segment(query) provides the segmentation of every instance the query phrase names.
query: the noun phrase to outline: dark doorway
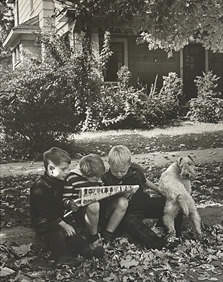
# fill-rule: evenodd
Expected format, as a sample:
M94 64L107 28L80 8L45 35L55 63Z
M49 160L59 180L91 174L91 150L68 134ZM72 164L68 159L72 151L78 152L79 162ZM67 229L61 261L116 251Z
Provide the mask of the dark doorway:
M183 84L184 84L183 88L186 100L190 100L192 98L197 97L197 89L195 85L194 80L196 76L200 76L203 74L201 73L205 71L205 51L204 46L203 48L201 44L192 44L192 43L184 47L183 54Z
M111 42L110 46L113 53L107 65L107 69L105 73L104 72L105 81L117 81L117 73L120 68L124 65L124 43L122 42Z

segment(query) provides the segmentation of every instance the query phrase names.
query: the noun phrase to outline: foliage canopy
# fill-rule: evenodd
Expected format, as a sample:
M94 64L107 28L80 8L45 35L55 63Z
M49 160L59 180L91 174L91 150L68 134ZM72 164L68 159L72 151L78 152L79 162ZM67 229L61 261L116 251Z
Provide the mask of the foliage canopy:
M121 27L121 25L128 29L129 25L133 28L135 32L141 34L138 42L147 42L149 50L160 48L168 52L170 56L173 50L177 51L189 43L189 41L201 42L205 48L217 52L223 52L223 2L220 0L188 0L184 1L180 0L129 0L116 0L112 1L106 0L84 0L80 1L76 0L57 0L67 7L74 8L75 12L75 17L79 17L84 26L89 24L94 16L100 16L106 19L105 26L114 27Z

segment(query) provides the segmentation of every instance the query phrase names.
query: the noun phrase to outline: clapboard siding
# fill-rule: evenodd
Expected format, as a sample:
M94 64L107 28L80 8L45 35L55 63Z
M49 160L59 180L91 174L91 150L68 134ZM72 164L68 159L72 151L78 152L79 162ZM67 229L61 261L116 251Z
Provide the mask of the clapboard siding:
M54 9L54 5L53 0L33 0L33 9L31 9L31 5L30 0L16 0L20 2L18 2L19 20L19 24L22 24L32 18L38 15L39 15L40 27L44 27L48 26L48 18L52 16ZM16 9L17 9L15 4L15 14L17 14Z
M31 10L30 7L30 0L18 0L19 2L19 24L21 24L25 22L30 19Z
M42 0L34 0L33 5L33 7L35 15L39 14L42 9Z
M39 24L40 28L49 28L49 18L53 15L54 11L54 4L52 0L43 0L42 3L42 9L39 14Z

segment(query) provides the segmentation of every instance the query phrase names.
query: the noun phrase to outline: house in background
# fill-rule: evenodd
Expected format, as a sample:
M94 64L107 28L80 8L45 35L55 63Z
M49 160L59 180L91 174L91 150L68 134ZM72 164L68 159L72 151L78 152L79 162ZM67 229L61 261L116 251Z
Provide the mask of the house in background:
M104 74L105 82L112 83L117 80L117 72L121 66L126 65L132 74L132 82L134 86L138 81L149 86L154 83L156 75L158 74L158 87L162 86L162 76L166 76L170 72L175 72L183 79L184 91L187 100L197 95L194 80L197 75L202 75L202 72L206 72L211 69L215 75L222 77L218 82L219 86L219 90L223 94L223 53L214 53L209 50L205 50L201 44L191 42L181 50L173 54L173 57L168 58L166 53L160 50L149 51L146 44L137 44L136 41L138 35L130 32L120 32L117 28L111 31L111 47L113 54L110 59L107 70ZM34 32L40 29L49 30L49 19L53 20L55 25L60 33L63 34L71 30L73 34L74 42L81 30L81 23L79 19L74 17L74 11L71 9L65 9L55 0L8 0L8 3L14 4L15 25L4 42L4 47L10 47L12 51L13 63L14 68L20 65L23 61L23 51L32 55L41 55L41 47L35 45L35 39ZM94 44L97 53L103 41L105 26L105 20L98 18L94 18L87 28L91 40ZM57 16L53 17L55 10Z

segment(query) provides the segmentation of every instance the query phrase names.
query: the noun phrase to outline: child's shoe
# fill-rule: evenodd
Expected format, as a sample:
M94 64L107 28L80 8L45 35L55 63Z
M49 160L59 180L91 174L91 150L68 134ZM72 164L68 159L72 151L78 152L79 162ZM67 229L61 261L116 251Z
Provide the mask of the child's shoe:
M73 267L79 266L83 261L83 259L76 259L72 257L64 256L62 257L60 257L56 263L56 268L60 268L64 266L65 265Z
M104 255L104 248L102 246L98 245L99 246L93 246L91 243L91 246L85 247L82 254L83 256L89 259L93 257L100 258L102 258Z
M106 230L102 233L102 235L104 244L111 244L114 238L114 234L113 233Z
M89 248L90 250L87 252L88 256L92 257L93 256L100 258L103 257L104 253L104 250L101 237L100 234L97 233L96 235L90 236L89 241L90 241Z
M103 245L102 239L100 235L100 234L97 233L96 235L90 236L89 240L88 240L90 248L94 248L99 246L102 247Z

